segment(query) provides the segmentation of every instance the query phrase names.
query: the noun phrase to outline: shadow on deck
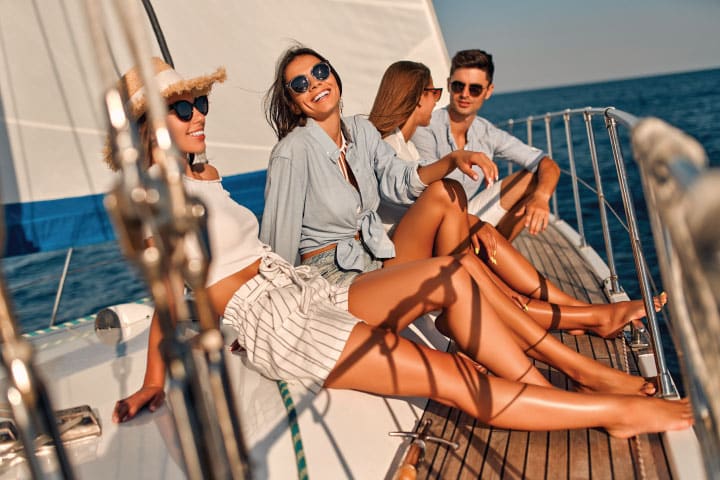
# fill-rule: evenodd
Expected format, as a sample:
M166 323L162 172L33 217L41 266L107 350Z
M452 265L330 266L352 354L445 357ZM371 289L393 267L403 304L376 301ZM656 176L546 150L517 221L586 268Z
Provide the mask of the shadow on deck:
M488 427L458 410L430 401L422 419L432 419L431 434L457 442L461 445L456 452L443 447L428 443L424 463L418 467L418 479L492 479L496 478L571 479L593 478L598 479L664 479L672 477L660 435L641 435L628 440L612 438L603 430L593 429L540 432L513 431ZM523 233L515 242L515 246L546 276L565 291L580 299L596 303L607 303L602 288L602 282L584 262L573 246L551 225L545 233L535 238ZM637 373L638 369L622 338L607 340L591 335L575 336L554 331L555 336L570 347L607 365ZM572 384L564 374L537 361L536 366L559 388L572 389Z

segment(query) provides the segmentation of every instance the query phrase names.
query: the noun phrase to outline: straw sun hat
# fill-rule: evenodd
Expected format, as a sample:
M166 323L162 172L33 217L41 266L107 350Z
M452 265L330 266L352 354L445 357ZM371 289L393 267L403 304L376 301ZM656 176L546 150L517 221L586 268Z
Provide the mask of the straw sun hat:
M158 57L152 57L151 61L159 91L165 99L175 95L189 93L195 96L207 95L211 90L214 83L218 82L223 83L226 78L226 72L224 67L219 67L215 72L205 75L187 79L183 78L175 69ZM135 119L140 118L147 110L145 90L138 67L133 67L121 77L118 83L118 87L128 100L126 104L130 115ZM111 157L112 151L109 139L106 139L105 147L103 153L104 160L112 170L118 170Z

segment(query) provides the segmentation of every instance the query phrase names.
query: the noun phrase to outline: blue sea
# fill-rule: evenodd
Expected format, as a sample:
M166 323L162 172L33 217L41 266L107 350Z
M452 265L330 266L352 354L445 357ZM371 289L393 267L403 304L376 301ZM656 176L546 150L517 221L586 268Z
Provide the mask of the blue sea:
M612 106L638 116L656 116L678 127L697 139L704 146L712 165L720 165L720 69L709 70L494 95L483 107L482 115L497 124L509 119L560 111L568 108ZM73 253L69 274L57 317L57 323L93 314L103 307L147 296L143 283L134 269L127 264L114 243L78 248ZM65 250L4 259L2 265L17 316L24 332L49 326L55 294L66 256ZM615 223L613 241L616 251L616 262L622 284L632 298L639 297L638 283L627 237ZM657 291L662 290L636 170L629 164L628 169L629 184L637 187L633 194L643 234L641 240L647 251ZM598 202L591 194L582 193L586 240L604 256L598 218L593 212ZM570 191L570 183L562 180L558 188L559 196L569 200L559 202L559 212L571 225L576 226ZM564 135L561 122L553 126L554 154L563 169L569 169L560 159L563 155ZM615 178L615 168L607 148L598 146L603 179ZM578 124L574 137L576 158L583 156L584 126ZM578 164L578 174L590 184L594 184L592 169L587 162ZM543 135L540 121L534 136L538 147L545 148ZM515 128L514 134L525 141L525 128L523 124ZM616 192L610 187L611 182L606 182L605 191L610 200ZM597 119L596 138L605 130ZM611 201L614 208L622 212L620 202ZM629 146L625 155L629 158Z

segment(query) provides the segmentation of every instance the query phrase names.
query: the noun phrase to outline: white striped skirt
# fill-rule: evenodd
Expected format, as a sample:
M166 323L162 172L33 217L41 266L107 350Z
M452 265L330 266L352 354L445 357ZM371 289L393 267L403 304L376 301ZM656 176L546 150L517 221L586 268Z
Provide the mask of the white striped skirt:
M273 252L261 260L259 273L236 291L225 309L223 322L232 326L236 332L238 343L246 350L248 360L253 368L270 379L298 382L315 392L319 391L337 361L354 326L360 321L348 312L348 287L339 287L331 284L320 275L316 269L304 266L294 268Z

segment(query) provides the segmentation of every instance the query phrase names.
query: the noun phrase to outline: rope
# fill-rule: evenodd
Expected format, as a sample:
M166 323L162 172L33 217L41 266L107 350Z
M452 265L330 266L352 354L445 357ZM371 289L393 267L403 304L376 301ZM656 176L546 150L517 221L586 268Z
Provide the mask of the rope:
M296 463L298 474L298 480L308 480L309 478L304 450L298 422L297 419L297 414L291 394L285 381L279 380L277 383L279 391L287 412L287 420L290 428L294 451L295 451Z
M644 449L639 435L635 435L631 440L635 445L635 449L637 453L637 461L639 474L641 479L645 480L647 477L643 453ZM630 373L627 344L624 335L621 342L622 348L622 352L623 368L626 373Z

